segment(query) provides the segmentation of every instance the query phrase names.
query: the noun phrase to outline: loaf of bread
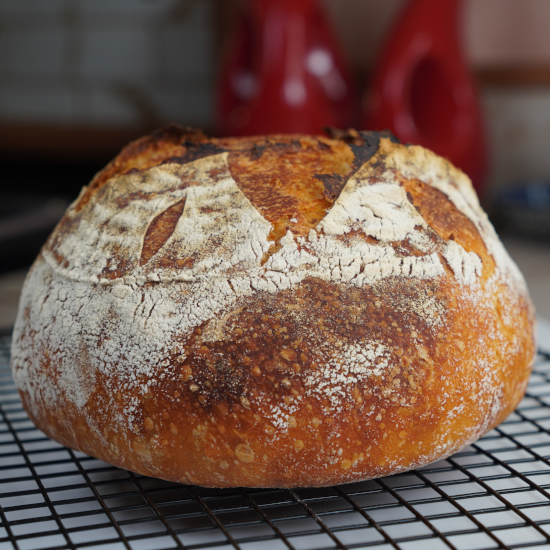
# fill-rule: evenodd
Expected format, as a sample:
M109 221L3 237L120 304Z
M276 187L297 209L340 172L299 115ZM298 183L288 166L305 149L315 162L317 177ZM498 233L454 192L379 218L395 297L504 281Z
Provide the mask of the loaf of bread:
M467 177L448 162L422 147L401 145L389 134L334 132L331 137L296 135L210 139L201 133L172 126L130 144L76 199L44 246L25 282L13 337L12 364L14 377L25 407L34 423L54 440L123 468L169 480L212 487L264 487L325 486L393 474L446 457L480 437L511 413L524 394L534 355L534 314L522 276L505 251L482 209Z

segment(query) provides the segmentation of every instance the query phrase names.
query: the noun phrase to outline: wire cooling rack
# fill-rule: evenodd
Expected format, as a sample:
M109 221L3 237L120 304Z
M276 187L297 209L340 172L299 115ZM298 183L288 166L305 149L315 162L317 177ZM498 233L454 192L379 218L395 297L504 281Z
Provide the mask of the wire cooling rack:
M9 335L0 336L0 549L71 549L82 548L160 550L164 548L270 550L366 549L437 550L441 549L532 548L550 550L550 355L539 355L526 398L503 424L469 447L447 459L415 471L386 478L322 489L266 490L234 489L212 490L151 479L116 468L51 441L28 420L14 386L9 367Z

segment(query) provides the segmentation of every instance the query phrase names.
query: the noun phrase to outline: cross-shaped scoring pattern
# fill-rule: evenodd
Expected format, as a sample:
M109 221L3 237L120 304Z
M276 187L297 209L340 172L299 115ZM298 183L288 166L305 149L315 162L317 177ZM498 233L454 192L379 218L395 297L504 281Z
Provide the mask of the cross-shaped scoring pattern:
M180 485L143 477L118 469L53 442L34 427L23 410L9 371L9 336L3 335L0 339L0 549L87 548L157 550L168 548L235 548L273 550L289 548L298 550L359 548L415 550L510 548L550 549L550 355L539 355L527 394L514 414L475 444L447 459L402 475L325 489L268 490L233 489L217 490Z

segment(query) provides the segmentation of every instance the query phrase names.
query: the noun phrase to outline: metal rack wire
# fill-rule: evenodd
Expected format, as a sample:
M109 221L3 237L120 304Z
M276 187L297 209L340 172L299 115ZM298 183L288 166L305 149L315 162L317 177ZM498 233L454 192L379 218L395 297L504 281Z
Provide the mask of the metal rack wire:
M550 549L550 355L539 355L525 400L503 424L469 447L447 459L415 471L391 477L325 489L264 490L236 489L214 490L176 484L148 478L116 468L51 441L30 422L21 405L9 371L9 335L0 335L0 549L30 550L48 548L65 549L88 548L146 550L160 550L166 548L268 550L290 549L301 550L349 549L456 550L495 548L501 549L524 548Z

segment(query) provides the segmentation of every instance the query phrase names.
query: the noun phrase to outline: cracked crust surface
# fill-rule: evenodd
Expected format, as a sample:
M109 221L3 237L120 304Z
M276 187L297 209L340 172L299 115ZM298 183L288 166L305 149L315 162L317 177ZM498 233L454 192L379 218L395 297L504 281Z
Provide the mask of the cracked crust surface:
M524 393L534 355L534 313L521 275L501 246L466 177L446 161L420 147L399 145L386 135L351 132L325 137L304 135L209 139L199 132L170 127L129 145L80 195L46 243L25 283L13 339L12 368L26 409L39 428L62 443L122 467L148 475L207 486L291 487L332 485L395 473L437 460L474 441L512 412Z

